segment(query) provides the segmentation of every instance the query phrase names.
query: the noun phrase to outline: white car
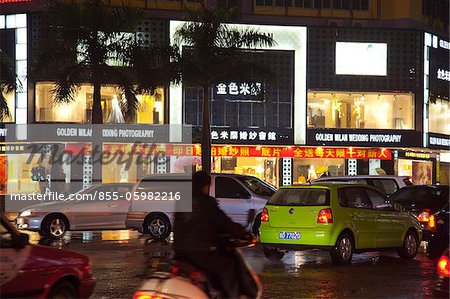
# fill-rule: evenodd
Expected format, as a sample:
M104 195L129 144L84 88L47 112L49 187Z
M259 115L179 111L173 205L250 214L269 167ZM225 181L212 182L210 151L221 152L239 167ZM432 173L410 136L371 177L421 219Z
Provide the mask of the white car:
M247 224L247 217L249 210L255 210L255 216L251 228L254 233L257 233L259 228L262 209L271 195L275 193L276 188L253 176L215 173L217 174L211 174L210 196L214 197L218 202L221 209L235 222L239 223L244 226ZM164 239L168 237L172 230L174 222L174 208L169 206L169 209L154 204L150 204L143 198L135 198L131 202L125 225L129 228L137 230L147 234L151 237L157 239ZM141 179L134 187L131 193L135 195L143 194L143 197L150 192L154 192L162 189L161 181L168 182L176 176L179 181L183 181L183 175L168 175L148 176ZM190 180L189 175L184 175L184 180ZM155 178L159 179L159 184L155 183ZM163 181L165 176L168 181Z
M390 196L398 190L406 186L412 185L412 183L407 176L381 175L357 175L355 176L334 176L322 177L314 180L312 183L327 182L346 182L362 184L366 184L377 188L385 194L385 195Z
M125 222L130 202L127 197L134 184L131 183L105 183L107 184L94 185L71 195L71 199L67 198L62 201L58 201L46 202L30 206L21 210L18 217L15 221L16 227L19 229L39 232L42 236L57 239L62 238L67 231L72 230L89 230L112 229L126 229Z

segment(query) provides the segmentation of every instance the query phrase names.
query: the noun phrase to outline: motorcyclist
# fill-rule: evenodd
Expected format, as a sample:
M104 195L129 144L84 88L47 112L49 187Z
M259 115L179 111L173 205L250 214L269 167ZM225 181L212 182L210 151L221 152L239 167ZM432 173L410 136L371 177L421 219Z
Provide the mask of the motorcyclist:
M200 171L193 174L192 181L192 213L176 213L175 217L174 238L174 248L176 257L186 260L206 272L210 278L218 284L218 291L220 291L224 298L240 298L240 293L238 275L237 263L233 256L224 254L220 249L217 241L219 235L226 234L233 238L240 239L251 239L252 235L248 233L241 225L232 221L219 207L215 198L209 196L209 192L211 179L210 175L203 171Z

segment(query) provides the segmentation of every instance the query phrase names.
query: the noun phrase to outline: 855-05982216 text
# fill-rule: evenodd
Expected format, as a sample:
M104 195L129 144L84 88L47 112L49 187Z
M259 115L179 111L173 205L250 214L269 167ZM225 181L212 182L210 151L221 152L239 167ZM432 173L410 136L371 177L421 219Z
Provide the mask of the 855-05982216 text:
M114 201L118 200L137 201L178 201L181 199L182 195L180 191L174 192L170 191L138 192L104 192L96 191L92 193L76 193L67 195L63 193L55 192L49 192L45 193L11 194L9 198L13 201L93 201L97 200L102 201Z

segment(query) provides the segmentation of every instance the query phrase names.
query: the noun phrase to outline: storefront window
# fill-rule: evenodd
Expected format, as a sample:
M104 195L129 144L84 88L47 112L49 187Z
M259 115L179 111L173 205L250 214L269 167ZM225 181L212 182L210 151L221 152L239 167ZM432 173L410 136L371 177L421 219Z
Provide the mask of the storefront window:
M0 165L5 173L4 180L0 181L1 189L0 194L27 193L36 192L40 192L39 182L31 180L31 170L35 167L43 163L39 163L40 155L35 155L31 161L29 162L30 154L7 154L5 155L0 155Z
M5 96L6 102L9 108L10 116L6 117L5 118L0 120L0 122L8 123L9 122L14 122L15 120L15 93L13 92L12 92L5 94Z
M398 159L398 176L408 176L412 178L412 183L415 185L432 184L433 163L430 161L425 161L402 159Z
M278 186L277 167L277 158L247 157L214 157L214 172L228 173L248 175L254 176L274 186Z
M54 104L52 91L55 85L51 83L36 83L36 122L59 122L90 123L92 115L93 87L87 84L81 85L76 94L74 101L66 104ZM130 119L126 119L120 107L121 101L126 101L124 95L116 88L112 86L101 87L101 103L103 110L103 123L119 123L162 124L164 121L164 89L158 88L153 95L137 95L140 104L139 108L135 115Z
M307 159L294 159L293 166L293 183L306 183L307 181L311 181L318 178L326 173L331 176L341 176L345 175L345 159L322 159L311 158Z
M369 93L342 93L320 92L308 92L308 113L307 117L308 127L313 128L343 128L376 129L414 129L414 99L412 94L406 93L387 94Z
M450 135L450 106L449 101L438 99L433 103L430 102L429 107L429 131L431 132Z

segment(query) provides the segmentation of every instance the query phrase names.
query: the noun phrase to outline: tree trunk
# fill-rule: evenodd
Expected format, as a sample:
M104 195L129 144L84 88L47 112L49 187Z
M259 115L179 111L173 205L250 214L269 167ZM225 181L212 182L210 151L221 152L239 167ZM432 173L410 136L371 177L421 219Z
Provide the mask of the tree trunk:
M92 131L92 149L93 177L93 183L96 184L102 183L102 142L100 132L102 131L95 128ZM94 82L93 86L94 88L93 100L92 113L92 124L97 125L103 123L103 114L101 104L101 86L100 82Z
M201 150L202 155L201 159L202 165L202 170L208 173L212 172L211 171L211 139L210 116L210 89L208 84L203 85L203 103L202 126Z
M101 86L100 82L94 82L93 86L94 88L93 100L92 113L92 124L102 124L103 122L103 114L101 104Z

